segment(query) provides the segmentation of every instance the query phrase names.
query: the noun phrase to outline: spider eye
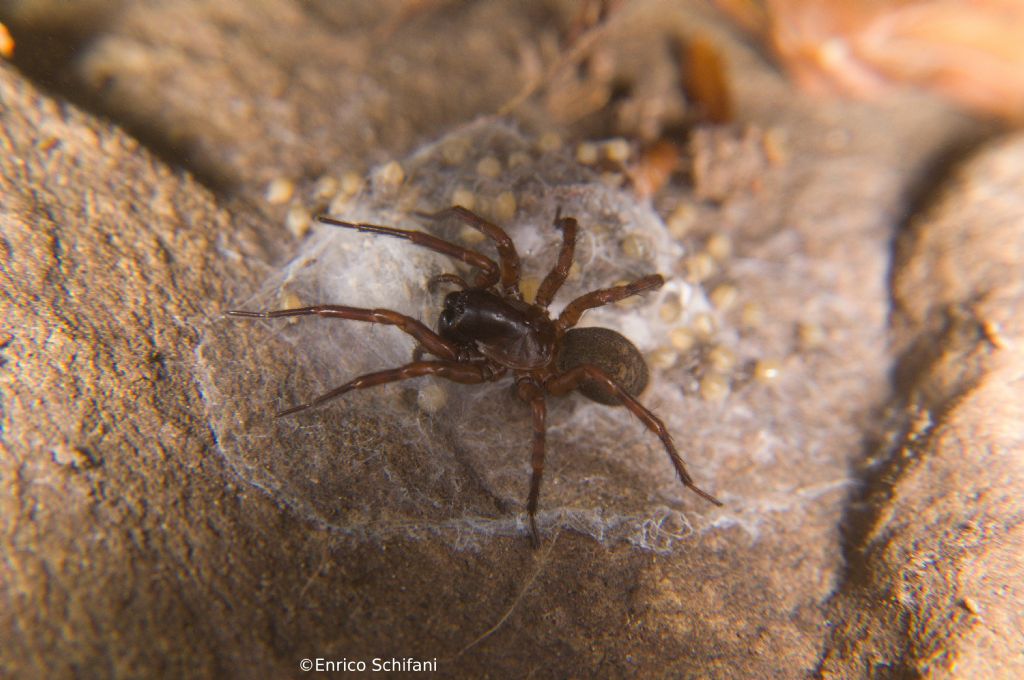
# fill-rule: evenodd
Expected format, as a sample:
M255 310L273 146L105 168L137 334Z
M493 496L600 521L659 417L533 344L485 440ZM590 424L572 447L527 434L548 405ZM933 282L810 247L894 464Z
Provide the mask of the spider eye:
M452 310L449 308L445 308L442 312L440 316L440 328L445 329L450 328L452 324L454 315Z
M465 309L465 302L463 292L454 292L448 294L445 298L443 310L439 318L438 329L441 335L450 338L455 334L455 328Z

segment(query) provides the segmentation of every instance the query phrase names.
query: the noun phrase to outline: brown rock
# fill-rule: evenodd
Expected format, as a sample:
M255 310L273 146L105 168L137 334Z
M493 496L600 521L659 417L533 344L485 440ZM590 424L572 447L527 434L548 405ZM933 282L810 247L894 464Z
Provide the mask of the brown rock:
M696 479L728 504L719 512L686 495L661 451L635 422L577 398L552 402L553 445L542 500L546 544L534 553L521 530L528 466L529 415L502 391L456 393L443 417L430 417L396 389L365 394L293 420L270 418L276 405L398 351L386 329L352 328L352 344L331 344L321 325L242 325L219 316L227 308L274 300L289 264L314 242L285 234L285 206L248 208L272 178L297 180L297 206L313 210L305 180L400 157L406 170L393 207L373 181L352 203L353 210L438 208L456 187L445 183L500 147L495 138L444 164L407 152L414 141L431 141L515 94L521 45L557 45L562 12L543 2L524 12L501 2L445 5L391 24L377 2L335 7L177 2L112 7L68 67L91 102L206 181L170 170L129 136L39 92L7 65L0 70L4 154L0 158L0 377L3 397L0 447L0 526L5 536L0 666L13 676L294 675L301 659L437 658L441 673L459 676L634 676L801 677L816 669L854 677L872 674L871 660L921 669L947 668L951 648L965 668L1003 668L1012 613L998 598L1013 587L1012 457L958 456L957 436L1012 436L1014 353L999 343L1016 337L1012 289L993 284L985 256L956 285L933 281L934 272L961 266L946 256L896 281L901 311L900 350L922 342L929 358L905 380L937 452L892 465L894 482L870 480L871 527L848 548L855 565L846 571L840 530L866 440L880 433L876 414L889 399L889 243L909 186L963 123L916 99L873 107L802 101L735 40L722 47L737 75L736 115L790 131L787 163L767 167L752 188L748 163L733 183L717 145L700 146L695 164L716 170L715 206L701 205L698 237L722 230L732 237L735 257L718 265L742 298L766 310L763 324L744 330L727 313L714 317L716 339L744 361L782 356L782 376L771 386L744 382L742 370L726 376L724 402L697 400L686 361L655 374L647 401L668 420ZM524 168L551 173L515 195L518 214L509 226L543 269L554 203L572 201L597 253L631 229L662 244L667 239L650 207L603 187L573 164L533 150ZM612 255L583 269L584 285L647 272L651 263ZM653 31L679 32L696 20L685 5L665 1L644 10ZM370 239L352 250L402 267L411 256ZM665 329L651 322L628 334L646 352L665 340ZM905 261L921 263L951 250L918 236ZM430 323L430 298L413 285L387 303L423 302L414 311ZM793 339L799 324L815 324L822 342L810 349ZM825 602L836 590L837 631L828 637ZM521 118L548 131L543 112L527 103ZM675 185L667 202L693 201L691 190ZM908 630L889 623L892 611L915 623ZM966 491L960 473L990 481ZM898 604L877 604L877 593L896 593ZM317 339L314 352L289 337ZM903 287L928 293L922 304ZM353 254L330 251L344 265Z
M1024 139L1019 134L989 146L956 171L926 212L915 219L900 241L894 283L896 343L904 351L896 372L903 399L892 457L876 475L878 485L867 497L871 510L861 520L851 554L851 577L834 604L833 615L838 623L827 648L823 672L828 677L877 672L932 677L1019 677L1024 670L1019 652L1024 644L1024 533L1021 529L1020 489L1024 486L1024 447L1019 428L1024 419L1020 386L1024 373L1023 328L1019 313L1024 300L1024 201L1019 190L1024 182Z

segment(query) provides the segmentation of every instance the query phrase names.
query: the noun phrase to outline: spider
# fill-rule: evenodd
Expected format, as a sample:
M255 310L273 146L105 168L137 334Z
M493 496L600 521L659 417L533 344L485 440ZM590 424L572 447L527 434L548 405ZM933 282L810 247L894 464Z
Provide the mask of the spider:
M555 320L547 309L568 275L573 260L578 226L576 219L556 214L554 225L563 235L556 263L540 284L532 303L525 300L520 289L520 260L513 242L503 229L459 205L434 213L416 213L429 220L456 218L493 240L499 256L497 262L484 255L423 232L362 223L351 223L327 216L317 216L320 223L369 233L396 237L460 260L477 270L472 284L455 273L440 274L431 280L455 285L459 289L446 295L435 332L416 319L388 309L371 309L334 305L322 305L263 312L233 310L226 313L235 317L272 318L312 315L394 325L418 342L411 364L362 375L311 400L276 413L278 417L310 409L354 390L425 376L433 376L468 385L500 380L511 372L518 397L532 407L532 471L527 507L533 546L540 545L536 516L545 460L546 394L559 397L577 389L603 403L624 405L659 437L682 483L705 500L719 506L723 503L697 486L687 470L663 422L634 397L644 384L628 386L608 373L620 373L616 364L587 362L566 366L558 357L572 335L589 329L573 329L585 311L661 287L665 282L660 274L647 275L628 284L591 291L572 300ZM638 358L646 384L646 368L634 347L619 336ZM425 353L435 356L436 360L422 360ZM609 329L590 329L610 334Z

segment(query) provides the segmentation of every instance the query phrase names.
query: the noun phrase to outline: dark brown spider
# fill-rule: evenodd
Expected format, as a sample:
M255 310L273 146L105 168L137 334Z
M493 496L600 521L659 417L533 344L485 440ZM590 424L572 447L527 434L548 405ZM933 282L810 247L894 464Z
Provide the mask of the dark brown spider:
M525 301L519 289L520 260L511 238L500 228L459 205L435 214L419 214L428 219L458 218L494 241L499 255L498 263L486 256L423 232L368 224L355 224L320 215L317 220L326 224L405 239L423 247L454 257L479 270L472 286L457 274L442 274L433 280L456 284L461 289L446 295L436 333L415 319L390 310L323 305L266 312L228 311L231 316L265 318L313 315L394 325L417 340L418 346L412 362L401 367L362 375L316 398L278 413L279 417L318 406L349 391L422 376L435 376L468 385L499 380L512 371L518 396L532 407L533 425L532 474L527 506L533 543L540 544L535 518L544 464L546 407L545 392L558 397L578 388L602 403L623 404L660 438L683 484L715 506L722 503L695 485L662 421L638 401L623 384L610 376L616 365L588 363L567 366L558 362L568 334L584 312L664 285L663 276L652 274L628 284L592 291L569 302L557 319L551 319L547 309L568 274L574 256L577 220L556 215L555 226L562 231L563 240L556 264L541 283L532 304ZM433 355L439 360L421 361L423 353ZM636 390L642 389L647 371Z

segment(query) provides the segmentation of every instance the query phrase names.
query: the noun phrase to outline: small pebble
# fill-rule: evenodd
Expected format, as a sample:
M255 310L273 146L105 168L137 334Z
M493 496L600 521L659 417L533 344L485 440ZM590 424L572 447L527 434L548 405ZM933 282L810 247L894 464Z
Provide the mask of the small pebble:
M332 176L328 175L324 175L317 180L313 188L313 194L315 199L319 201L324 201L330 199L338 192L339 186L338 180Z
M685 259L685 265L688 279L692 282L701 282L706 280L712 276L716 270L716 264L713 258L708 254L704 252L700 252L690 256Z
M703 399L710 402L719 402L725 399L730 392L730 388L729 379L725 376L715 372L708 372L701 378L700 385L700 392Z
M290 309L302 307L302 301L297 294L291 291L285 291L280 296L280 304L282 309Z
M627 308L632 307L640 303L642 298L637 295L632 295L616 302L615 304L623 308ZM621 279L612 283L615 287L628 285L631 281Z
M268 183L265 193L265 200L272 205L280 205L289 202L295 193L295 184L291 180L283 178L277 178Z
M500 160L493 156L487 156L478 161L476 168L477 174L487 178L494 179L500 176L502 171L502 166Z
M678 360L679 353L676 350L669 347L661 347L651 352L648 358L648 363L652 366L659 369L668 369L674 366Z
M509 222L515 217L517 206L515 195L511 192L506 191L497 195L491 204L490 214L494 217L497 222L502 223Z
M280 303L279 309L292 309L302 307L304 306L302 299L293 292L289 291L286 292L282 292L279 299ZM291 325L295 325L300 321L300 317L286 317L286 324Z
M699 339L708 339L713 335L715 328L714 318L708 313L699 313L694 316L690 324L691 329Z
M304 237L311 230L312 216L309 210L300 204L295 204L289 208L286 215L285 224L288 231L298 238Z
M519 286L525 301L531 304L536 299L536 295L540 285L540 280L534 277L525 277L521 279Z
M374 179L384 187L392 188L396 188L402 184L405 178L405 173L400 163L396 161L390 161L376 171Z
M738 290L735 285L728 283L724 283L715 287L711 292L709 297L713 305L720 311L725 311L731 308L735 303L738 297Z
M797 338L802 348L807 349L814 349L822 347L827 341L827 335L825 329L819 323L798 323L797 330Z
M364 185L364 177L360 174L354 171L348 171L341 177L341 191L347 196L353 196L360 192ZM401 170L400 165L398 170Z
M732 253L732 241L730 237L723 233L715 233L710 236L705 245L705 251L718 262L722 262L728 259Z
M619 163L624 163L629 160L632 153L631 146L628 141L622 138L614 138L604 143L603 148L605 156L608 160Z
M651 248L650 244L647 239L636 234L629 234L621 241L621 248L625 256L634 259L642 259L649 255Z
M697 345L697 337L689 328L681 327L672 329L669 334L670 341L673 347L680 352L687 352Z
M673 238L680 239L686 236L697 220L697 212L693 205L687 203L683 203L676 207L667 220L667 226L669 233Z
M764 311L762 306L756 302L747 302L742 307L740 311L740 323L745 327L751 329L756 328L763 325L764 317Z
M546 132L538 139L538 148L542 151L548 153L557 151L561 149L563 144L561 136L555 132Z
M448 397L446 390L436 382L428 382L421 387L417 394L417 404L423 411L429 414L436 414L446 405Z
M464 207L468 210L473 210L476 204L476 195L471 191L463 187L458 187L453 192L451 198L451 205Z
M576 149L576 158L579 163L586 165L593 165L599 160L599 149L597 145L591 142L581 142Z
M764 383L768 383L777 379L781 372L781 363L778 359L769 358L767 359L760 359L754 363L753 376L758 382Z
M468 245L476 245L482 243L486 238L485 234L470 226L467 225L462 227L459 233L459 237L462 242Z
M734 369L738 360L736 354L731 349L721 346L715 346L710 349L707 354L707 361L713 368L722 373L727 373Z
M344 213L351 202L353 197L342 192L337 194L331 201L327 209L329 214L334 215L340 215Z
M662 321L666 323L674 323L679 320L682 312L682 306L679 300L675 297L666 299L659 309L659 316Z

